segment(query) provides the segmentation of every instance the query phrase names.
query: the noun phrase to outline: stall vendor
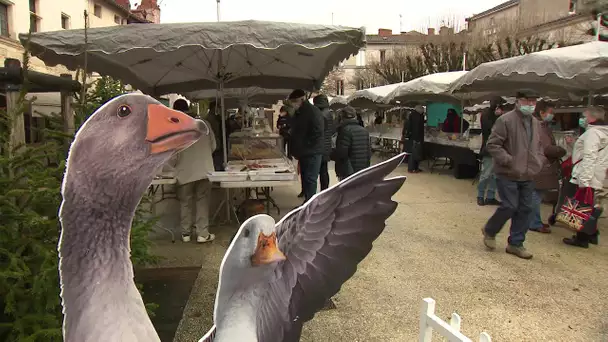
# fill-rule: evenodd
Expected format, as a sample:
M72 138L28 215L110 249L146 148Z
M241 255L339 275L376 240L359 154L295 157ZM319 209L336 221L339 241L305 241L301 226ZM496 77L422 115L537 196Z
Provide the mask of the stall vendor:
M458 115L455 109L451 108L447 110L447 116L444 122L443 121L442 131L448 133L458 133L465 132L469 127L469 123ZM463 126L461 131L461 121Z

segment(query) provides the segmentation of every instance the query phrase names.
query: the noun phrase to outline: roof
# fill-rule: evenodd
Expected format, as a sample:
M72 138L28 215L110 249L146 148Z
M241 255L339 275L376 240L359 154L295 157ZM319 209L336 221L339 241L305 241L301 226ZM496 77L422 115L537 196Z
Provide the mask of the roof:
M150 21L135 13L130 9L130 4L128 0L101 0L105 3L110 6L119 11L129 19L134 19L134 21L144 23L150 23Z
M464 30L456 33L445 35L435 34L437 35L429 35L415 31L411 31L403 33L386 36L381 36L376 34L372 35L366 35L367 44L392 44L417 45L427 43L433 43L448 40L458 41L459 39L463 39L467 37L467 31Z
M479 19L486 16L506 9L514 6L519 5L520 0L511 0L500 4L494 7L480 13L474 15L468 18L466 18L467 21Z

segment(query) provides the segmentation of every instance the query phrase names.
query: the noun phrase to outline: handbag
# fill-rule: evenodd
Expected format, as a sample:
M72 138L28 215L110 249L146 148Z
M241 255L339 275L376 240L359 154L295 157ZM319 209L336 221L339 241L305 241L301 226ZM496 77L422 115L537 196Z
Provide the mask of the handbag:
M556 221L566 224L570 228L577 232L582 232L588 234L594 234L597 228L597 219L601 213L601 208L595 208L593 197L594 191L592 188L586 187L588 188L578 188L574 196L565 198L564 202L560 207L556 216Z

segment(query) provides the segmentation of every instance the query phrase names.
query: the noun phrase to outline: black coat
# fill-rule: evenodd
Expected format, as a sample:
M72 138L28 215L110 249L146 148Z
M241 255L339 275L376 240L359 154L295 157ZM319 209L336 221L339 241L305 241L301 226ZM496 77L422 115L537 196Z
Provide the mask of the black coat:
M324 135L323 139L324 143L324 149L323 153L324 157L324 160L328 161L332 151L332 137L335 132L335 128L334 121L332 113L329 109L330 108L326 108L322 110L324 122Z
M406 138L415 141L420 142L424 141L425 128L424 115L415 111L412 111L409 116L407 123L407 129Z
M495 113L495 108L490 107L483 110L481 118L482 143L481 148L480 155L485 156L489 156L486 150L486 145L489 137L491 133L493 127L498 117Z
M291 135L290 140L292 148L291 152L297 159L318 154L322 156L324 149L324 121L323 116L320 110L308 101L304 101L300 108L296 111L291 123Z
M345 119L340 125L337 130L336 148L332 151L332 159L335 160L335 169L338 176L343 178L351 175L370 166L371 154L371 148L370 144L369 133L365 128L360 126L356 118L351 119Z

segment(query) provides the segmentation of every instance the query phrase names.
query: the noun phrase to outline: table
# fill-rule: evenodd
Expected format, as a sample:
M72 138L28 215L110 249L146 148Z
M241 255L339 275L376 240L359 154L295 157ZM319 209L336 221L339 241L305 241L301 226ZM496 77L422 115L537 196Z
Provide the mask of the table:
M256 190L256 197L266 201L266 210L267 214L270 214L270 205L274 206L277 210L277 214L280 215L280 209L270 194L271 188L278 187L284 187L293 186L298 184L298 180L280 181L254 181L249 180L245 181L227 181L219 182L220 187L228 190L231 189L245 189L247 192L247 196L249 196L251 188ZM237 223L240 224L234 208L232 206L232 212L237 219ZM225 200L214 214L214 218L218 213L220 208L225 204ZM263 198L259 198L260 194L264 196ZM261 189L261 192L260 192L256 189Z
M150 212L152 217L156 218L156 205L162 201L166 199L177 199L176 194L165 191L165 186L170 185L175 185L178 181L174 178L163 177L161 178L155 178L149 187L148 191L148 195L150 198ZM157 222L154 227L158 227L170 233L173 244L175 241L175 237L173 231L161 225L159 226ZM156 199L156 195L159 189L161 190L161 199L157 201Z

